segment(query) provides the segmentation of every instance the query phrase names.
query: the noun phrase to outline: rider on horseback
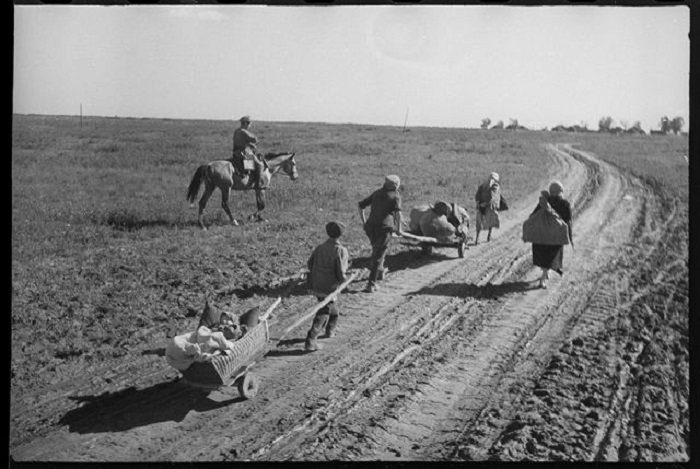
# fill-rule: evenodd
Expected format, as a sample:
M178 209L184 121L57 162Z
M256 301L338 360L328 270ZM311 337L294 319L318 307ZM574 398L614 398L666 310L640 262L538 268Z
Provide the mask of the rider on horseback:
M240 119L240 127L235 130L233 136L233 149L231 161L236 169L243 176L248 176L252 171L255 182L255 186L259 188L263 185L262 176L265 165L263 157L256 152L256 146L258 139L249 129L251 122L250 116L246 115Z

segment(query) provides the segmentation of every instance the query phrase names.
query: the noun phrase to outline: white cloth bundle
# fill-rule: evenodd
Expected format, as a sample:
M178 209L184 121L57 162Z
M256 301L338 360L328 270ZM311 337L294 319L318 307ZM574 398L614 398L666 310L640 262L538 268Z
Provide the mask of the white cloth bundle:
M201 326L195 331L176 336L169 340L167 345L165 354L167 362L173 367L181 371L186 370L193 363L197 361L205 361L210 360L215 353L220 352L225 353L232 349L234 343L226 339L222 332L213 332L205 326Z

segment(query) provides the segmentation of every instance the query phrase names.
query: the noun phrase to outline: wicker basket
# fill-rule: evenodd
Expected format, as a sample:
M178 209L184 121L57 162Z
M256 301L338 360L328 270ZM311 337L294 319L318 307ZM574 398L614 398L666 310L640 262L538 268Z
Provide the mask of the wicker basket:
M234 342L234 346L229 355L217 355L209 361L193 363L190 367L183 371L182 374L186 381L192 384L210 387L231 386L238 377L244 371L264 353L269 339L268 320L263 320L255 327L246 333L244 337Z

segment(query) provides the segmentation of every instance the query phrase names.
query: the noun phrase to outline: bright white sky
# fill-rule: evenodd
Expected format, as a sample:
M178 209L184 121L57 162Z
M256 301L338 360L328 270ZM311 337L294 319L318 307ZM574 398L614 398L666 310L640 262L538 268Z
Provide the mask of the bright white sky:
M661 116L682 116L689 126L689 9L683 6L654 8L594 7L406 6L286 7L258 6L41 6L15 6L14 61L14 113L79 115L81 102L84 115L132 117L234 119L249 113L254 120L353 123L402 126L408 110L408 126L478 127L483 117L508 124L511 117L530 128L584 123L597 130L599 117L610 115L616 123L641 121L643 128L657 128Z

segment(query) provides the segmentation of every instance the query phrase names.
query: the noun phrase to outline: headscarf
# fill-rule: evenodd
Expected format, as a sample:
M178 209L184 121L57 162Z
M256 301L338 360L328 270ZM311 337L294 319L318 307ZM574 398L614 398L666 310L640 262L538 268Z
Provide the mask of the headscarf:
M562 183L556 180L550 184L549 188L549 192L551 196L557 196L562 194L564 189Z
M394 175L389 175L385 177L384 188L389 191L395 191L399 188L400 184L400 179L398 176Z
M498 173L494 172L492 172L484 182L484 186L491 188L495 183L499 183L500 178Z

